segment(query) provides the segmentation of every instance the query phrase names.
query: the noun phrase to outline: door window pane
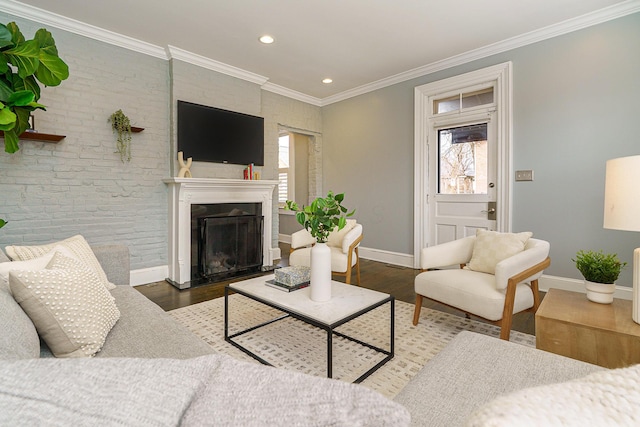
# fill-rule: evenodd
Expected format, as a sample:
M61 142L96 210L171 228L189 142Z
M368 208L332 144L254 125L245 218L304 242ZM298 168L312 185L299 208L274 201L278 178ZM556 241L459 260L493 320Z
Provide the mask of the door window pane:
M438 193L443 194L487 194L488 184L488 161L487 123L438 130L439 166Z
M462 108L467 108L479 106L493 103L493 87L481 90L462 94Z

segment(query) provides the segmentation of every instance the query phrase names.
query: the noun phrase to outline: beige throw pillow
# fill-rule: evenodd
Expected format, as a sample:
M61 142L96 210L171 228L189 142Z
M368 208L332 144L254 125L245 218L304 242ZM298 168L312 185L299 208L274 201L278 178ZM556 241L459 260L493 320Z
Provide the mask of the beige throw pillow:
M528 239L532 236L532 232L510 233L504 233L493 231L481 230L477 230L475 242L471 260L468 264L468 269L491 274L495 274L495 266L501 261L523 251Z
M80 262L56 252L46 269L37 271L10 271L9 276L9 283L15 299L33 322L39 335L47 344L56 357L87 357L95 355L102 347L109 332L120 317L120 313L109 291L107 291L95 273L88 269Z
M66 247L73 255L73 258L75 258L83 263L98 276L103 285L109 290L115 288L115 285L109 282L107 277L99 262L84 237L80 235L77 235L62 241L49 244L33 246L7 246L5 249L8 256L15 261L24 261L40 257L48 253L58 246Z

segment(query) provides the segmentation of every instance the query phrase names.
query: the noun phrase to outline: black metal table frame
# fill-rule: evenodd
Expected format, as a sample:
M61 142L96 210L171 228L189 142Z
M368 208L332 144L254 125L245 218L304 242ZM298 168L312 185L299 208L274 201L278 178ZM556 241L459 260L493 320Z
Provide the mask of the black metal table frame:
M395 299L392 295L330 325L326 325L308 317L292 312L285 308L264 300L256 296L235 288L226 285L224 295L225 300L224 311L224 332L225 340L264 365L274 366L273 365L232 339L273 323L290 317L327 331L327 377L332 379L333 371L333 353L332 349L333 335L347 339L386 355L387 356L355 380L354 383L360 383L383 365L394 357L394 335ZM336 331L336 328L386 303L390 303L390 349L386 350ZM228 298L230 290L251 299L286 313L268 321L230 335L229 334Z

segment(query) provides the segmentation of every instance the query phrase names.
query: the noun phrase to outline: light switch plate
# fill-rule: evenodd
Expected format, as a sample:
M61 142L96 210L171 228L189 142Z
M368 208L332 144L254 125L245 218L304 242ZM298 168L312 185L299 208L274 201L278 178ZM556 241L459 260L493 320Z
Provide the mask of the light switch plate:
M520 171L516 171L515 180L518 181L533 181L533 170L518 170Z

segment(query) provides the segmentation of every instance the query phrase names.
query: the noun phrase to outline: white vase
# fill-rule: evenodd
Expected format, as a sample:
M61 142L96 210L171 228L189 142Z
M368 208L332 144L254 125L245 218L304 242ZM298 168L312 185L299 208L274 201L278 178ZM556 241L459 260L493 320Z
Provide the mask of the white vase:
M311 250L311 275L310 279L311 297L312 301L323 302L331 299L331 249L324 243L316 243Z
M613 297L615 290L615 284L607 284L592 282L585 280L585 284L587 292L587 297L590 301L603 304L611 304L613 301Z

